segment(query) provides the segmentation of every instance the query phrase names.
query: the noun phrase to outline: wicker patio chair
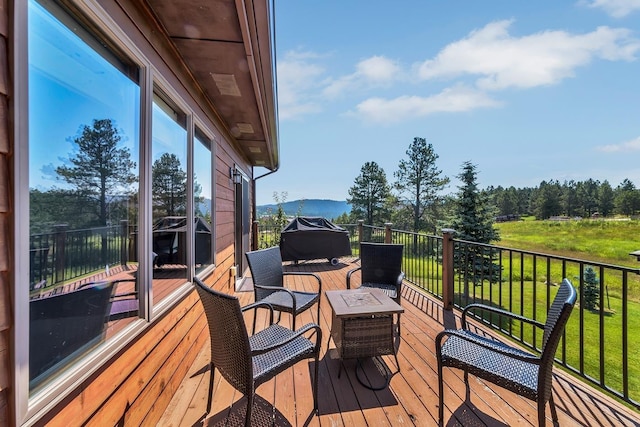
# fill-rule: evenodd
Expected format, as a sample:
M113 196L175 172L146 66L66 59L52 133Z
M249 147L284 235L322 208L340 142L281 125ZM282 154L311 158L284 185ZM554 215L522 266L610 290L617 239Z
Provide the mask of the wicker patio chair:
M347 290L351 288L351 275L357 271L361 271L361 287L377 288L381 289L399 305L401 300L402 282L405 276L402 270L403 244L390 244L362 242L360 245L360 266L347 272L346 281Z
M112 282L107 281L93 284L70 292L57 294L52 296L31 300L29 304L30 308L29 346L30 350L29 369L29 379L35 383L41 381L37 377L41 376L46 377L45 373L54 366L71 361L78 355L90 349L99 343L104 338L109 315L114 288Z
M481 304L471 304L464 309L462 315L462 329L441 331L436 337L436 349L438 365L439 387L439 422L442 426L444 413L442 367L445 366L463 369L467 396L469 400L468 372L476 376L532 400L537 402L539 426L544 426L546 422L545 412L546 402L549 401L554 424L558 423L557 414L552 395L552 371L555 353L566 323L576 302L576 290L568 279L564 279L560 286L547 314L546 324L493 307ZM466 314L472 310L483 310L533 325L544 330L540 355L533 354L493 339L478 335L467 329Z
M241 308L237 298L211 289L195 277L194 282L204 308L209 327L211 347L210 376L209 390L206 414L210 412L213 397L214 371L216 367L224 378L248 399L245 422L246 427L251 425L251 416L255 393L257 387L298 362L310 358L315 358L315 371L313 388L314 412L318 409L317 399L319 356L322 334L321 328L317 324L309 323L295 331L273 323L273 310L271 310L270 326L249 337L242 313L247 310L262 307L270 308L268 304L263 302L254 303ZM311 341L315 337L315 343Z
M321 278L317 274L309 272L284 272L280 249L277 245L270 248L247 252L246 256L253 281L255 302L262 301L268 303L275 310L279 312L286 312L292 314L292 329L296 329L296 316L306 310L317 304L317 319L319 323L320 307L319 301L322 290ZM304 292L287 289L284 285L284 276L312 276L317 280L318 284L317 292ZM255 316L254 318L253 331L255 331Z

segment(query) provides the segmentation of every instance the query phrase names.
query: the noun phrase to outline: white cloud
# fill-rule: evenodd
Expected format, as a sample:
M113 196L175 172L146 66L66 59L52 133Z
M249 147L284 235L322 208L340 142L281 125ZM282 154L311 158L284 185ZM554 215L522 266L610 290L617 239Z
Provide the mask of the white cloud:
M324 76L325 70L311 61L318 57L310 52L291 51L287 53L282 61L278 62L277 67L278 99L279 117L284 120L298 117L304 115L320 111L321 107L318 103L313 101L314 97L313 95L317 90L318 81Z
M357 64L357 75L365 77L368 80L374 82L381 82L385 83L393 79L398 74L400 69L395 62L381 56L375 56L364 60Z
M631 152L640 151L640 137L635 138L635 139L617 144L613 144L596 147L596 150L604 152Z
M592 1L584 0L579 3L582 4L586 4L587 7L594 8L598 8L603 10L612 17L619 18L625 17L635 11L640 10L640 0L590 0Z
M419 75L421 79L453 78L465 75L477 75L481 76L476 83L479 88L486 90L497 90L511 87L524 88L555 84L563 79L573 76L576 68L587 64L596 58L614 61L620 60L633 61L640 48L640 41L632 38L630 30L601 27L592 32L581 35L575 35L562 31L545 31L522 37L510 36L509 29L513 20L504 20L490 23L481 29L471 32L466 38L450 44L440 51L435 58L424 62L419 67Z
M356 66L356 71L353 73L334 80L324 89L324 94L331 97L335 97L349 91L353 91L365 87L373 87L385 86L394 81L401 72L401 69L396 62L382 56L374 56L359 62Z
M487 94L464 86L460 85L444 90L438 94L429 97L411 96L402 96L394 99L372 98L366 100L357 105L357 110L354 114L368 120L387 123L397 122L441 112L466 112L477 108L498 107L500 103L490 98Z

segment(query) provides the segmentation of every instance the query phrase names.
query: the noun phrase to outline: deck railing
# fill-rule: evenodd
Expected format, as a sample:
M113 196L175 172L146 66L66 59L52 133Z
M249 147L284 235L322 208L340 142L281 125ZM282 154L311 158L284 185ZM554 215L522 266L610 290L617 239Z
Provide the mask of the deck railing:
M563 278L571 280L578 292L578 302L565 329L564 335L556 355L558 365L638 409L640 400L640 334L633 333L633 328L640 316L640 269L492 245L482 244L456 239L454 230L443 230L442 237L393 229L390 223L381 228L360 223L340 225L350 231L353 255L358 256L360 241L399 243L404 245L403 269L409 282L442 300L446 309L453 306L460 308L475 302L490 304L544 323L547 311ZM542 331L521 322L504 322L492 314L476 320L537 352L541 347ZM260 230L273 236L270 241L279 240L280 230Z
M30 235L30 290L41 290L53 287L66 281L86 275L109 266L120 264L126 260L129 233L126 225L122 225L73 230L68 230L65 225L56 226L53 232Z

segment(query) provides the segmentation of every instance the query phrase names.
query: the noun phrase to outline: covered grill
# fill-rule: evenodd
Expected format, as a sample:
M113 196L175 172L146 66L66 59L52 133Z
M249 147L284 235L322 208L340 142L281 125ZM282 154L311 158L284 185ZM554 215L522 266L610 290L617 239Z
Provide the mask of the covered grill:
M342 256L351 256L349 233L346 229L340 227L321 217L297 217L288 224L281 232L280 249L283 261L296 261L326 258L335 266L338 262L338 258Z

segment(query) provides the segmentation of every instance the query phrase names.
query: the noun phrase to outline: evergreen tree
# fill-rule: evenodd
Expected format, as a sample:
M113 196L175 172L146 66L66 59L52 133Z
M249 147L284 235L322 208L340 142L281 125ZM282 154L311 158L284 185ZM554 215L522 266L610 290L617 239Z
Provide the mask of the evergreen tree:
M612 214L615 206L615 199L614 192L611 186L606 179L600 186L598 190L598 197L599 211L602 216L608 216Z
M640 208L640 191L636 189L635 185L629 179L625 179L616 189L615 194L615 203L617 212L623 215L634 215Z
M155 216L173 216L186 215L187 189L187 174L182 168L181 163L177 155L170 153L164 153L160 158L153 163L152 170L152 189L154 209Z
M439 157L435 152L432 145L427 143L425 138L415 137L412 143L406 152L408 159L404 159L399 162L398 170L394 174L396 179L395 186L400 204L410 208L409 212L412 222L412 231L418 232L435 228L436 209L442 197L439 193L449 184L449 179L442 175L442 171L436 167L436 161ZM427 218L427 211L431 211L431 218Z
M599 296L599 280L595 271L592 266L587 266L584 271L584 285L583 294L584 302L583 307L589 310L595 310L598 304Z
M352 218L362 219L369 225L380 226L391 219L391 191L384 171L376 162L367 162L362 167L360 173L356 178L354 184L348 191L349 196L346 201L351 205Z
M83 196L78 192L56 188L52 188L46 191L42 191L38 189L30 189L30 200L29 204L30 212L30 234L48 233L53 229L55 225L63 223L68 225L69 229L78 229L87 227L88 224L94 224L96 221L96 215L95 202L90 199Z
M584 204L580 202L577 187L577 183L571 179L569 182L565 182L562 189L562 193L563 209L564 213L568 216L573 217L577 215L582 214L581 210L581 206Z
M121 198L131 192L130 185L138 181L135 172L136 164L131 159L131 155L127 147L117 147L122 138L111 119L95 119L91 127L86 125L82 126L78 135L69 139L74 145L74 155L65 161L69 166L60 166L55 169L58 176L72 186L74 192L87 204L83 209L93 209L93 214L95 218L95 225L107 225L108 206L112 198Z
M581 215L585 217L590 217L593 213L597 211L598 207L598 192L599 182L592 179L588 179L588 180L578 183L577 189L579 198L582 204L582 211Z
M456 237L467 241L487 244L499 240L499 232L494 226L494 208L489 204L488 195L478 189L476 165L468 161L462 164L462 171L458 176L462 183L458 191L453 220L451 226L456 232ZM490 249L483 246L466 245L462 251L457 251L454 260L454 264L459 274L465 274L465 283L471 282L475 284L481 284L482 280L498 281L499 266L493 263L494 256Z
M547 219L553 216L557 216L563 213L561 202L562 198L562 190L560 184L556 181L547 182L543 181L532 196L533 211L538 219Z

